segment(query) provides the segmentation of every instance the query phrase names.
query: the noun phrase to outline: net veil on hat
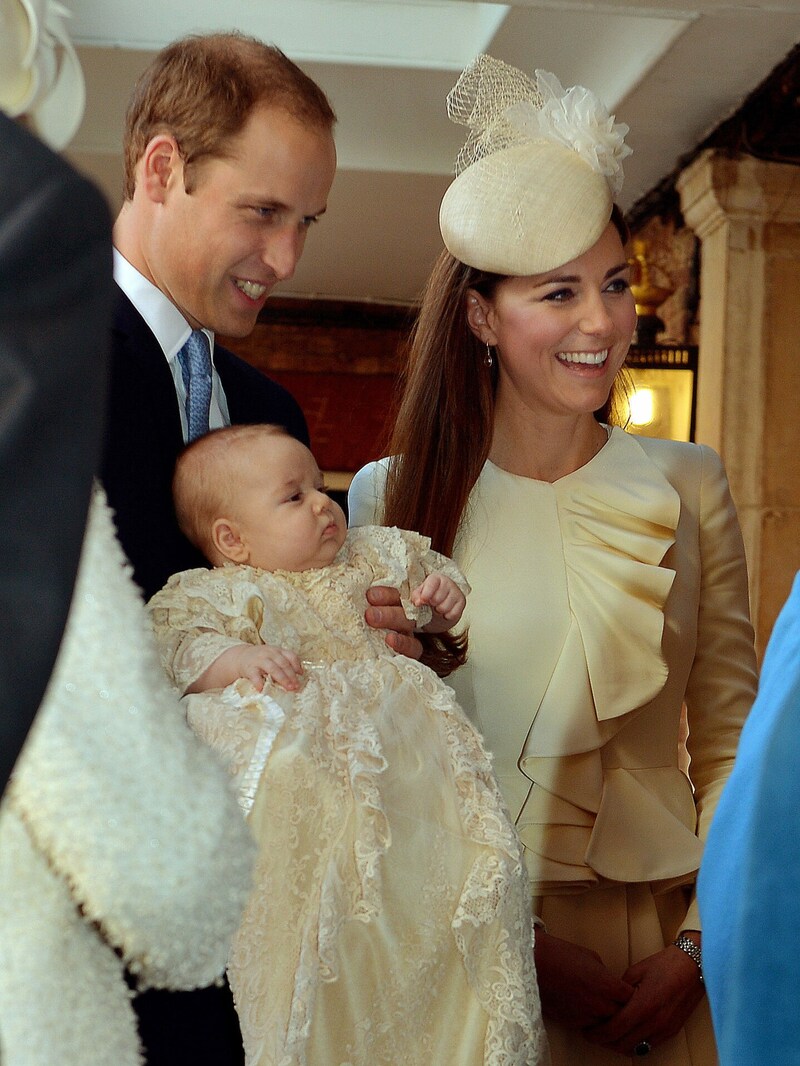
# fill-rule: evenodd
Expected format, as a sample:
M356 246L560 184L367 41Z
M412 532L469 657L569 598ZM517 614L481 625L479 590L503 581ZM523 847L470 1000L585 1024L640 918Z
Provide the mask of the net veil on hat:
M465 69L446 100L449 118L471 130L456 162L456 177L445 194L440 209L440 228L446 248L457 259L475 268L505 275L523 276L547 272L583 254L599 239L609 222L614 196L622 189L622 160L632 152L623 142L629 127L617 123L594 93L578 85L565 91L555 75L537 69L533 78L487 55L480 55Z

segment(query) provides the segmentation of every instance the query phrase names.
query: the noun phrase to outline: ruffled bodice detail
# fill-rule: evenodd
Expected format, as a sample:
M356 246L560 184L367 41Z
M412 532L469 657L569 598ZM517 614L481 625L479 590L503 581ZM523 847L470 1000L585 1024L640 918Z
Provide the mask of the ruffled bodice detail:
M606 448L625 451L624 476L620 474L618 463L594 462L591 478L581 479L581 491L576 492L571 475L552 485L561 530L571 625L529 737L537 755L566 755L595 749L620 727L616 720L649 702L662 689L668 674L661 650L665 603L674 579L675 571L662 565L666 553L673 544L680 512L680 497L632 438L622 433L611 438ZM576 676L585 677L586 686L576 687Z
M474 566L464 565L478 597L489 578L510 524L529 529L532 588L521 583L534 608L519 611L519 638L534 650L514 691L508 690L512 723L505 731L506 754L504 790L524 843L535 894L573 891L603 881L668 881L696 871L701 849L695 835L695 810L688 781L677 767L675 752L635 723L663 690L669 674L662 651L666 603L676 575L665 560L675 541L681 506L680 496L634 437L614 428L606 445L588 465L550 485L508 474L489 463L477 485L461 556L475 555ZM483 668L500 675L503 655L492 651L490 633L473 629L472 684L478 706L488 687ZM537 558L550 570L544 578L535 573ZM540 608L543 601L552 607L551 616ZM522 517L509 516L511 505Z

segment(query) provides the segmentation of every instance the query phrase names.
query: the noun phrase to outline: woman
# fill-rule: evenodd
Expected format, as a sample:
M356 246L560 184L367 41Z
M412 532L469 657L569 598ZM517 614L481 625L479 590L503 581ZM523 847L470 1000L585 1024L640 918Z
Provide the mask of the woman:
M709 820L733 760L739 731L755 692L755 660L741 535L720 460L708 447L636 438L605 424L635 325L621 218L612 201L621 184L624 133L590 92L577 87L565 93L554 76L538 71L535 80L484 55L464 72L448 100L449 112L472 129L439 215L445 246L423 300L389 459L364 469L352 484L350 507L354 525L377 520L430 535L434 549L453 556L474 589L464 617L469 629L470 661L458 637L442 641L431 656L442 672L458 667L450 681L494 753L497 775L526 849L538 923L535 955L554 1064L613 1064L649 1053L654 1064L714 1063L715 1053L701 975L700 928L693 888ZM691 785L677 763L683 701L689 706Z

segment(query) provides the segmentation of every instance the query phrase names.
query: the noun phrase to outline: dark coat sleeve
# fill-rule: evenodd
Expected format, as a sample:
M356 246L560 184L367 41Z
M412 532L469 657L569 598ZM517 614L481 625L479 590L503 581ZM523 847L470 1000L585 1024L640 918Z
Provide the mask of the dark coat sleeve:
M4 116L0 115L0 620L0 790L4 785L47 684L67 615L80 551L92 479L98 459L112 295L110 223L106 204L99 192L55 154Z

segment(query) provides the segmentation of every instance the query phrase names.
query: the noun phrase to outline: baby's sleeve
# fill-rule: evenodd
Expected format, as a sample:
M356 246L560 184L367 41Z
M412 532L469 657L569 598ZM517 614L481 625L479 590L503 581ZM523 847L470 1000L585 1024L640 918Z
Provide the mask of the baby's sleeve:
M181 694L208 669L216 659L228 649L243 644L255 645L263 642L260 633L264 615L264 602L256 586L244 581L228 582L214 571L195 569L172 576L166 586L149 601L148 608L162 661L167 674Z
M402 605L406 616L420 627L429 623L433 614L428 606L415 606L410 599L410 592L419 586L430 573L440 573L452 579L466 596L471 591L466 579L452 560L432 550L429 539L416 532L399 529L395 527L366 526L351 530L349 535L353 544L369 555L373 563L374 585L384 585L399 589Z

